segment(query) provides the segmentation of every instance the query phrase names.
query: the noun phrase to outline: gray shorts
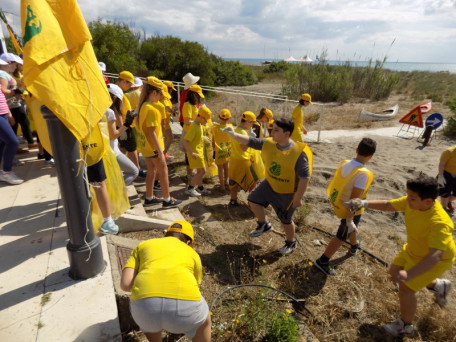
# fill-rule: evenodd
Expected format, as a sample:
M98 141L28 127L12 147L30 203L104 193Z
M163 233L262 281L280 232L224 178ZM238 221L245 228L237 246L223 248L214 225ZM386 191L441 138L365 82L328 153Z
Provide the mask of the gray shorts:
M291 204L294 194L282 194L274 192L268 182L264 179L265 180L260 181L257 185L248 196L248 201L256 204L261 205L266 208L270 205L272 206L282 224L291 224L293 215L295 210Z
M157 332L164 330L176 334L185 334L190 340L194 337L198 328L206 321L209 313L209 308L203 296L200 301L192 301L158 297L149 297L130 301L130 307L131 313L135 321L143 332L150 333Z

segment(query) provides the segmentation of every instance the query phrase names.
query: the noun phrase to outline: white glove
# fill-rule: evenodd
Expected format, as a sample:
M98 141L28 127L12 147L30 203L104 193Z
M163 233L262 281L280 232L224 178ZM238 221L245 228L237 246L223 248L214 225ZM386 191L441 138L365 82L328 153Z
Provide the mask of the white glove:
M235 134L234 128L232 126L228 126L226 127L221 129L221 130L229 135L229 136L234 138Z
M252 129L248 131L248 136L251 137L256 138L256 134L255 133Z
M349 235L353 232L358 232L357 226L355 224L353 220L348 220L346 224L347 224L347 234Z
M366 200L362 200L358 198L355 198L343 203L346 207L350 209L350 211L354 213L362 209L363 208L367 208L368 206L368 201Z
M437 178L437 180L439 187L444 188L446 184L446 181L443 175L438 175Z
M203 137L206 143L211 143L211 141L209 137L205 136Z

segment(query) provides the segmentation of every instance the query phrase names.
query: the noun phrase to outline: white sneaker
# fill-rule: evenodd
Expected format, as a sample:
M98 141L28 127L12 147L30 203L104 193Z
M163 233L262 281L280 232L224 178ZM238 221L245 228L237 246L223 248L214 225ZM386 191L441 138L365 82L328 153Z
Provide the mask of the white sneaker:
M6 182L12 185L16 185L20 184L24 182L25 181L16 176L14 172L10 171L10 172L1 171L0 174L0 181Z
M448 295L451 289L451 281L446 279L436 279L436 284L433 289L429 289L430 291L434 293L435 299L437 303L441 306L445 306L447 303L448 299Z
M404 326L404 323L402 319L398 319L398 320L383 326L383 327L387 332L393 336L398 337L398 336L405 337L413 337L417 335L417 332L415 328L412 324L409 324Z
M188 195L192 197L200 197L201 195L195 188L189 189L187 188L185 192Z
M211 191L205 188L204 188L200 190L199 188L195 188L197 192L201 194L202 195L210 195L211 193Z
M50 160L46 160L45 163L45 165L50 166L54 166L55 164L54 160L52 157Z

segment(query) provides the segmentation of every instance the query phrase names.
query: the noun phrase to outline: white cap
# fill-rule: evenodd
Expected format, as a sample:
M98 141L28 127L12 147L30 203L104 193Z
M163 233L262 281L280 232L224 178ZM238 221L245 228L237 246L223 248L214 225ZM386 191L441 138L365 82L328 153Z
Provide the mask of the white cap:
M115 84L110 83L110 84L107 85L109 93L113 94L115 96L121 100L123 99L123 94L124 94L121 88Z
M134 77L134 83L133 87L137 88L138 87L139 87L143 85L143 81L138 77Z
M13 62L17 62L21 64L22 64L22 59L18 56L12 53L4 53L0 55L0 59L8 63Z
M8 65L8 63L1 59L0 60L0 65Z
M106 72L106 64L103 62L98 62L99 67L102 72Z
M189 73L187 73L183 78L184 85L184 89L188 89L191 86L199 81L200 77L198 76L194 76L193 74Z

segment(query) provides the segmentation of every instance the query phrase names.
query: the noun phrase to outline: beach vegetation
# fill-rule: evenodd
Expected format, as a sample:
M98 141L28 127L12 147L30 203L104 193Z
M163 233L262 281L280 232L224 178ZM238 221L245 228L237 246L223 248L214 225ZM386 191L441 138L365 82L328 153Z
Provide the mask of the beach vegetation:
M445 136L454 138L455 136L456 138L456 96L454 96L448 101L448 106L452 113L452 115L447 118L447 120L444 131L445 135Z

